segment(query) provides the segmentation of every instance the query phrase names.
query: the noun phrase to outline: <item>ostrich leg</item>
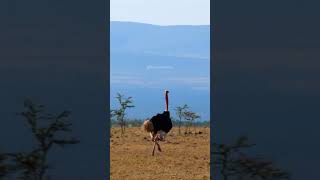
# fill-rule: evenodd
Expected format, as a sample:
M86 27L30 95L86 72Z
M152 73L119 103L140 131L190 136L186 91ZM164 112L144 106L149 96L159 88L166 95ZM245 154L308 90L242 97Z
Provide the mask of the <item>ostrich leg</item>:
M156 143L159 151L162 152L161 147L160 149L160 145L157 141Z
M156 143L157 142L154 142L153 151L152 152L152 156L154 156L155 149Z
M154 144L152 154L152 156L154 156L155 148L156 144L158 149L161 153L162 151L160 145L156 139L154 142Z

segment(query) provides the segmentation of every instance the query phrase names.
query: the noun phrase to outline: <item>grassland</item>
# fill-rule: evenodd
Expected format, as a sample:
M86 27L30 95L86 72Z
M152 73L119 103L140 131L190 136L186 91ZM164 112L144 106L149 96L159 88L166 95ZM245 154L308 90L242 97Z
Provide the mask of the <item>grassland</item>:
M127 128L124 136L121 136L121 132L120 128L111 128L110 147L110 166L111 164L110 177L111 180L124 180L128 179L133 180L155 180L159 179L164 180L201 180L210 179L210 128L197 128L197 131L201 131L201 134L193 135L178 135L178 131L175 127L168 135L165 142L160 143L163 152L156 151L155 156L151 156L153 145L148 134L140 129L135 127L133 128Z

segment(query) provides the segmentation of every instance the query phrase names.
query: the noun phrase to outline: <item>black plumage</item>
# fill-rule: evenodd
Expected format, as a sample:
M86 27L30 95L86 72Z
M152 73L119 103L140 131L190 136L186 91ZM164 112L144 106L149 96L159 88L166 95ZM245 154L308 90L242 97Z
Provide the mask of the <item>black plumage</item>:
M165 111L161 114L158 114L152 117L150 120L152 123L154 128L153 132L156 133L161 130L167 133L172 129L172 122L170 117L170 113L169 111Z

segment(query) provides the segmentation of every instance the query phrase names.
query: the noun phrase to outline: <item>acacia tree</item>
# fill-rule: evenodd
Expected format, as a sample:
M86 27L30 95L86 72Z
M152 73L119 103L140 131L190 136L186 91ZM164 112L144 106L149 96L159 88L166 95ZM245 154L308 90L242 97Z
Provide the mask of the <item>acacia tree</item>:
M214 143L214 149L213 153L214 159L214 167L215 171L219 171L221 176L223 180L227 180L232 177L236 177L240 180L245 179L251 179L272 180L289 179L289 174L285 171L275 167L271 161L267 161L263 159L259 158L254 158L247 156L243 151L256 145L248 143L247 137L239 137L236 142L229 145L224 144L220 144Z
M126 110L129 108L131 108L136 107L133 104L132 97L125 98L124 95L119 94L121 93L117 93L117 95L116 99L117 99L120 106L120 108L119 109L111 110L111 117L115 117L119 124L121 128L121 134L122 136L125 132L126 122L125 116L126 114Z
M182 120L183 119L185 118L185 114L184 114L188 108L189 108L187 104L182 105L184 106L179 106L175 108L176 113L179 119L178 123L178 127L179 135L181 134L181 130Z
M199 118L201 117L196 113L191 111L186 111L182 114L184 114L184 118L189 122L186 126L186 130L185 134L189 134L191 132L190 129L191 125L195 126L194 127L194 132L196 129L194 121Z
M5 153L1 153L0 156L0 179L2 179L14 171L16 166L9 162L8 163L9 156Z
M5 165L5 161L7 157L3 154L1 152L0 157L0 179L1 179L7 175L8 173L8 168L6 164Z
M1 179L6 176L7 172L8 172L7 167L4 163L4 162L6 158L3 154L0 154L0 179Z
M254 146L254 144L251 144L247 143L247 138L245 137L240 137L235 143L228 145L224 144L220 144L214 143L214 153L213 151L214 159L214 169L216 170L220 169L221 176L223 177L223 180L228 180L229 176L233 176L237 174L237 168L235 168L235 157L240 150L244 148L248 148Z
M6 153L2 155L7 159L10 158L11 165L6 165L7 168L14 167L15 172L19 174L21 179L32 180L42 180L44 177L49 167L48 162L48 156L50 151L53 147L57 145L63 147L66 145L75 144L79 143L79 140L72 138L65 138L59 137L62 133L71 132L72 123L69 121L70 111L64 111L55 115L50 114L46 113L45 109L43 105L38 105L34 104L31 100L27 99L24 104L25 111L17 114L23 117L30 129L34 138L36 143L32 151L28 152L10 153Z
M278 180L282 179L282 180L290 178L289 174L285 171L281 169L274 167L274 166L273 162L259 158L255 158L243 156L236 160L235 163L239 168L238 177L240 179L247 179L249 178L254 179L258 178L264 180Z

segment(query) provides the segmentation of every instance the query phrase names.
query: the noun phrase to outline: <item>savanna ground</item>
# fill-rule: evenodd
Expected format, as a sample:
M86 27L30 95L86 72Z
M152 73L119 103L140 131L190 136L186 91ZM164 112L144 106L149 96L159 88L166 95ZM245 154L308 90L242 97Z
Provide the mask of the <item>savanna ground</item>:
M210 129L206 127L198 127L197 130L202 132L202 134L178 135L178 128L173 128L166 138L166 142L159 142L163 152L155 151L155 156L151 155L153 147L153 143L150 139L149 134L145 132L139 127L127 128L124 136L121 136L121 129L114 127L111 129L110 146L110 165L111 163L110 176L110 180L124 180L128 179L137 180L152 180L156 179L177 180L192 180L203 180L210 179ZM184 132L184 128L182 128L182 132Z

